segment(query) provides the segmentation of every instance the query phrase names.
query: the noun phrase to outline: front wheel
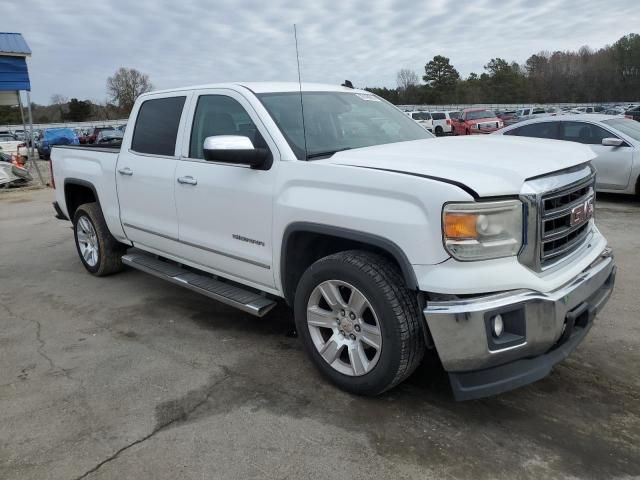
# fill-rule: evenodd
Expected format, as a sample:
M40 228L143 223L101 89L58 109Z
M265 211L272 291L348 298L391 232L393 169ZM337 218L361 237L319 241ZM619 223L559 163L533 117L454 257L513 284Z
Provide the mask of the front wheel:
M408 377L419 364L423 357L425 348L417 299L405 285L395 265L382 256L363 251L354 250L338 253L318 260L304 273L297 288L294 306L296 325L306 351L317 368L330 380L341 388L352 393L367 395L377 395L393 387Z

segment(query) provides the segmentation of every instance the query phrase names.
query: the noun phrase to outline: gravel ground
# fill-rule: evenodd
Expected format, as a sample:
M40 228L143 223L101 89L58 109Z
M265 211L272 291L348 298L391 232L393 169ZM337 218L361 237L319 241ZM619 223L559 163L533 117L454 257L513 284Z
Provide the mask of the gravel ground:
M86 274L75 251L69 223L53 219L51 189L0 192L0 478L5 479L147 479L421 478L490 479L640 478L640 205L622 197L599 196L597 221L615 250L619 267L616 291L584 343L547 378L535 384L497 397L462 403L453 402L445 375L437 364L427 361L405 384L378 398L360 398L340 392L322 380L304 356L298 339L287 336L292 326L291 312L282 307L260 320L134 270L103 279Z

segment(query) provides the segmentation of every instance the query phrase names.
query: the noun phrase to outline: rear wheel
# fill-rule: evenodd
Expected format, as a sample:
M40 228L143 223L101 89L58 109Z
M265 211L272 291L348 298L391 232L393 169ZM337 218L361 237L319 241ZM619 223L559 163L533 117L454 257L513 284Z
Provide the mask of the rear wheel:
M395 265L382 256L363 251L354 250L335 254L317 261L304 273L297 288L294 307L297 330L313 363L327 378L344 390L357 394L376 395L395 386L409 376L419 364L423 357L425 348L420 322L420 313L415 296L406 287Z
M471 133L469 129L466 129L465 134L466 135L470 135Z
M124 267L120 259L127 247L116 240L109 232L98 204L94 202L79 206L75 212L73 221L74 227L74 237L78 253L85 268L92 274L98 276L104 276L121 271Z
M435 132L436 136L442 136L443 134L443 128L440 126L438 126L435 128Z

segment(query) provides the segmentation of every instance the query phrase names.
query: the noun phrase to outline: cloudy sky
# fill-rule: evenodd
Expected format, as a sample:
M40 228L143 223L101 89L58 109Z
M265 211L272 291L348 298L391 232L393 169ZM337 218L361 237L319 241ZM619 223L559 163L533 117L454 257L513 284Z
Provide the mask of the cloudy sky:
M531 54L543 50L576 49L583 45L599 47L612 43L624 34L640 31L640 0L430 0L422 2L407 0L197 0L2 0L0 30L22 32L33 51L30 66L34 102L47 103L53 94L104 101L106 97L105 79L121 66L132 67L149 74L155 87L160 88L226 81L297 80L292 24L298 25L303 81L338 83L350 78L356 86L395 86L395 75L399 68L412 68L422 77L425 62L437 54L448 56L462 75L480 71L489 59L497 56L522 62Z

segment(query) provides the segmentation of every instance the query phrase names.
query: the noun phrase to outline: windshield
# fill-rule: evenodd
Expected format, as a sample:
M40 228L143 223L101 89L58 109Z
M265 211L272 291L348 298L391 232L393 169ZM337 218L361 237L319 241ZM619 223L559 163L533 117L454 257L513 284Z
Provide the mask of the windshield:
M392 143L431 138L434 137L408 116L388 103L373 94L338 92L303 92L304 124L306 132L306 156L301 107L300 92L284 92L282 93L266 93L257 95L282 132L298 159L328 157L336 151Z
M471 111L466 113L466 119L469 120L474 120L488 118L495 118L495 114L493 112L487 111Z
M605 120L601 122L615 129L632 138L637 141L640 141L640 123L636 121L628 119L620 118Z

